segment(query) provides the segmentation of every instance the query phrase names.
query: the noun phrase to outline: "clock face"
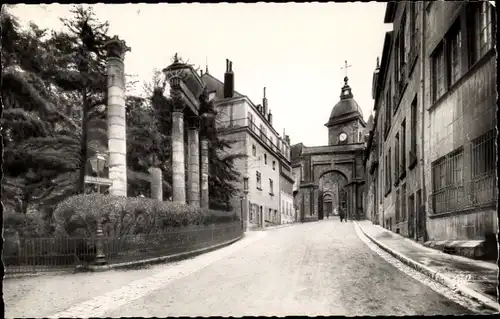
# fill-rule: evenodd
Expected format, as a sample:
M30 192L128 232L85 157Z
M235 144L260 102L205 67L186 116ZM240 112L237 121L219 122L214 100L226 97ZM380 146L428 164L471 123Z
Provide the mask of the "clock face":
M343 142L347 139L347 134L345 133L341 133L339 137L340 141Z

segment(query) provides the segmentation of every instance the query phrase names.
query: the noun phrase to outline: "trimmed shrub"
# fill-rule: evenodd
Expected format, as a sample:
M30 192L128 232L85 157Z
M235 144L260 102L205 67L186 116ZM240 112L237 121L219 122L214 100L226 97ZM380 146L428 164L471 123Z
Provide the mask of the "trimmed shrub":
M54 212L55 228L56 236L85 237L91 237L96 234L97 218L101 218L105 236L118 236L155 233L171 228L232 222L240 220L238 216L232 212L226 212L210 210L205 210L189 205L182 205L171 202L159 202L153 199L136 197L121 197L98 194L73 196L60 203Z

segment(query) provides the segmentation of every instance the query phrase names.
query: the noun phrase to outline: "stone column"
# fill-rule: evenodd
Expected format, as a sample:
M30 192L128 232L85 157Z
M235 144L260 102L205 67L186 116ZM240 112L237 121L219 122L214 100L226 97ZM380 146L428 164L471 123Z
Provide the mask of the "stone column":
M173 104L174 104L172 115L172 176L173 174L172 183L172 194L173 192L172 200L177 203L184 204L186 203L185 167L184 134L184 107L183 102L179 99L174 98ZM173 86L171 90L176 90Z
M200 165L199 142L200 120L199 116L189 117L188 122L189 127L188 134L189 155L188 186L189 184L188 199L189 204L195 206L200 207Z
M208 178L209 171L208 148L208 140L202 136L201 145L201 207L208 209L209 207L209 191Z
M153 167L149 169L151 180L151 198L155 199L159 201L163 201L162 177L162 173L161 169L156 167Z
M125 100L125 88L124 59L125 53L131 49L126 46L124 41L120 40L116 36L106 43L107 57L108 94L107 109L107 124L108 144L109 158L108 156L109 176L113 183L108 190L111 196L127 196L127 176L126 153L126 123Z

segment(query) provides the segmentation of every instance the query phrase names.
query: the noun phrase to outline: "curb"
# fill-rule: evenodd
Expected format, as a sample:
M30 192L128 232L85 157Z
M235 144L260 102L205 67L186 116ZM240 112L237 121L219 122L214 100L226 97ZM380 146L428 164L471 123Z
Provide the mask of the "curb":
M290 224L286 224L275 226L266 227L261 229L257 229L257 231L263 231L277 229L288 227L292 226L294 223L288 223Z
M391 249L380 242L379 242L365 232L360 224L356 222L357 225L365 236L386 252L410 267L424 274L454 291L469 298L481 303L485 306L494 310L500 313L500 305L489 298L469 288L434 270L433 270L426 266L407 257L402 254Z
M91 265L84 268L86 271L97 272L110 270L115 269L133 268L139 266L169 262L177 261L190 258L205 253L228 246L232 244L237 241L241 240L245 235L244 233L243 235L231 240L218 244L208 247L199 249L192 251L165 256L128 262L121 263L108 265L99 266Z

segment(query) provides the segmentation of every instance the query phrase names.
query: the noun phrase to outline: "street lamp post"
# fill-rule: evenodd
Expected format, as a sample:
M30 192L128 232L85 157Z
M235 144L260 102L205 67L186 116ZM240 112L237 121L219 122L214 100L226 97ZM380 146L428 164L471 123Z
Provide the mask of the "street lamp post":
M103 248L103 238L102 221L102 217L99 213L96 219L97 219L97 228L96 257L95 264L99 265L103 265L107 263ZM104 168L106 160L104 156L98 153L94 157L90 159L90 161L92 168L97 174L99 180L100 174ZM98 193L100 193L100 183L97 184L98 189Z

